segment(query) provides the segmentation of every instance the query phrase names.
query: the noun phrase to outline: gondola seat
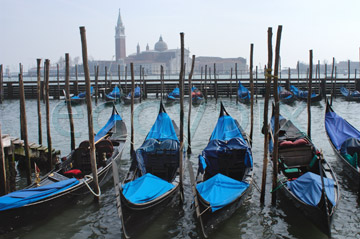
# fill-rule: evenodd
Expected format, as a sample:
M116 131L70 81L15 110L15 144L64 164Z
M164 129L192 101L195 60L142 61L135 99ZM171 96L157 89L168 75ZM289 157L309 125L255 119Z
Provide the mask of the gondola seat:
M106 165L106 159L110 158L112 156L114 149L113 145L111 141L107 139L103 139L95 145L96 147L96 155L98 167L101 167Z
M80 147L76 149L73 156L73 169L80 169L83 174L83 175L91 173L92 169L91 170L90 152L89 148Z
M163 149L165 150L158 150L154 152L147 153L146 156L147 154L146 172L150 173L169 182L173 179L179 166L179 160L178 153L180 153L176 150L167 150Z

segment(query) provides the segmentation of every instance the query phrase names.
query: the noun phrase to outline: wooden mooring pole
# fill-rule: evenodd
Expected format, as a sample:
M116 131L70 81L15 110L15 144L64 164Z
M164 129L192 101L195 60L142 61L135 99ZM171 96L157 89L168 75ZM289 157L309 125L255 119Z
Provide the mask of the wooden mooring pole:
M54 98L57 97L55 98L60 99L60 79L59 68L59 64L57 64L57 92L54 96Z
M331 84L332 88L331 93L331 100L330 105L332 106L333 101L334 89L333 77L334 75L335 59L333 56L332 66L331 77Z
M278 141L279 135L279 116L280 112L279 101L279 97L277 87L278 89L278 75L279 71L280 53L280 44L281 40L282 26L280 25L278 26L275 53L274 74L274 87L273 92L275 100L275 110L274 131L274 140L272 160L273 164L273 170L272 191L272 205L275 206L276 204L276 190L277 184L278 164L278 149L279 139Z
M99 95L98 88L98 78L99 66L97 65L98 66L94 66L95 80L95 102L96 106L98 102L98 93Z
M1 105L4 99L4 95L3 84L3 66L4 65L0 64L0 103Z
M69 119L70 129L71 145L71 149L72 151L75 150L75 133L73 119L71 102L70 95L70 68L69 57L69 53L66 53L65 56L65 90L68 115Z
M255 77L256 83L255 87L256 97L256 101L257 103L258 93L258 66L256 66Z
M311 103L312 85L312 77L313 59L313 52L311 49L309 52L309 58L310 63L309 68L309 72L308 91L307 104L308 122L307 134L310 139L311 139Z
M161 100L164 99L164 94L163 96L164 92L164 72L163 65L161 65L161 73L160 77L161 81Z
M179 164L180 178L179 182L180 186L180 198L183 203L184 199L183 180L183 161L184 133L184 79L185 69L184 60L184 33L182 32L180 33L181 53L181 67L179 79L180 99L180 141L179 160L180 160Z
M236 91L236 103L238 103L239 99L238 90L239 86L238 73L238 69L237 71L238 67L236 62L235 65L235 74L236 84L235 84L237 87L235 91Z
M251 44L250 47L250 64L249 68L250 78L250 83L251 101L251 119L250 132L250 136L249 134L251 145L252 145L253 134L253 130L254 112L254 89L253 72L253 56L254 44Z
M94 133L93 128L93 120L92 109L91 94L90 90L91 90L89 69L88 62L87 45L86 38L86 34L85 27L81 26L80 29L82 49L83 64L86 87L86 97L88 117L88 125L90 152L90 158L92 170L93 179L95 190L95 200L98 201L99 199L100 190L98 182L97 167L95 151Z
M26 171L27 185L30 185L32 181L31 178L31 164L29 152L29 145L27 131L26 111L25 100L24 87L22 74L20 72L19 76L19 80L20 100L20 109L21 113L20 116L21 126L21 130L24 142L25 156L25 163Z
M266 181L267 172L268 156L268 142L269 138L268 125L268 108L270 92L271 80L271 75L272 69L271 71L272 63L272 29L270 26L268 29L268 61L266 71L266 83L265 92L264 113L263 131L264 137L264 154L263 161L262 182L261 189L260 204L264 204L265 199Z
M217 105L218 93L218 88L216 74L216 65L214 62L214 83L215 87L214 92L216 103Z
M75 90L74 94L77 95L79 94L78 83L78 65L75 65L75 85L74 83L75 87L74 87L75 89L74 92Z
M52 170L53 166L52 153L52 143L51 139L50 122L50 115L49 96L49 79L50 65L50 61L51 60L47 59L45 61L46 71L45 69L46 75L45 74L46 80L46 96L45 100L46 104L46 116L47 134L48 152L48 161L49 171Z
M192 84L191 84L193 72L194 70L195 59L195 55L193 55L192 58L192 62L191 69L188 80L188 84L189 100L188 118L188 126L187 124L188 132L188 144L187 153L190 154L191 154L191 119L191 115L192 97Z
M205 102L207 102L207 65L205 65L205 72L204 85L205 93L204 91L205 95Z
M130 150L130 155L133 156L134 152L134 118L133 120L134 112L134 99L135 83L134 68L133 63L130 64L131 72L131 133Z
M233 73L233 69L231 66L230 73L230 99L232 99L232 92L233 94L232 85L232 81Z
M37 104L38 122L38 139L39 145L42 145L42 130L41 113L41 90L40 92L41 84L41 59L37 59Z
M1 123L0 126L0 196L6 195L8 192L7 178L6 171L6 166L4 150L2 140L1 127Z

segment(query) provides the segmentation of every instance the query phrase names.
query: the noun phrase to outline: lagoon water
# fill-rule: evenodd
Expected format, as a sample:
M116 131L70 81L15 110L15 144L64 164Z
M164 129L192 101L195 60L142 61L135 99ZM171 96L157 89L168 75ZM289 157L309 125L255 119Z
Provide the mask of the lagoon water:
M121 231L121 224L116 211L115 193L112 179L101 188L102 193L99 204L94 203L91 195L78 201L73 205L69 205L56 216L32 224L0 236L0 238L25 238L29 239L50 238L123 238ZM271 167L269 163L268 167L265 202L264 206L260 206L259 200L260 194L255 184L251 193L240 209L213 234L212 238L327 238L298 211L289 205L284 204L280 196L276 207L271 207ZM348 178L342 171L341 166L332 149L325 133L324 121L325 105L322 101L312 106L312 138L316 146L323 150L325 157L330 163L336 173L341 188L341 199L333 220L332 233L332 238L360 238L360 210L357 189L351 186ZM184 184L185 190L185 203L167 208L161 216L154 220L150 227L143 231L139 238L201 238L201 232L193 215L192 198L188 173L186 167ZM220 108L219 101L215 104L215 99L209 99L207 103L192 108L191 122L190 126L192 134L192 154L189 159L196 169L198 155L206 145L217 120ZM70 138L67 112L65 103L61 100L50 100L51 120L51 131L53 147L61 150L61 155L65 157L70 151ZM159 99L148 99L139 104L135 105L134 123L135 127L135 149L140 146L155 120L159 109ZM254 107L254 129L253 150L255 178L255 182L260 188L261 184L263 158L263 136L261 132L263 117L263 99L259 98ZM0 107L0 120L2 133L20 137L19 100L6 100ZM338 97L333 103L334 110L360 130L360 108L358 103L345 101ZM307 117L306 102L296 102L293 106L285 105L280 106L281 114L290 119L302 130L306 133L307 125ZM242 104L236 104L235 99L221 99L230 115L237 119L247 133L250 129L250 106ZM74 119L77 145L88 137L86 105L73 106ZM29 142L37 142L37 105L35 100L27 100L26 104ZM93 105L94 128L97 132L106 122L111 113L112 108L100 101L97 106ZM122 179L130 164L130 135L129 136L122 158L118 163ZM117 104L117 108L126 123L130 134L130 106ZM165 107L169 115L179 126L179 104ZM41 104L42 109L43 141L46 145L46 137L45 104ZM187 101L185 101L185 118L188 111ZM22 185L23 181L18 173L18 183ZM187 122L183 131L187 133Z

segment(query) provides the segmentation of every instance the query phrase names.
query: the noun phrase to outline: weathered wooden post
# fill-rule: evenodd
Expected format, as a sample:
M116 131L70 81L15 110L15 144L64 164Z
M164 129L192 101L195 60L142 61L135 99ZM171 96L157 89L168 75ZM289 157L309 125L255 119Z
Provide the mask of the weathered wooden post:
M164 94L163 96L164 92L164 72L163 65L161 65L161 72L160 76L161 82L161 100L164 99Z
M337 95L336 87L337 83L337 66L335 66L335 72L334 83L333 88L334 86L334 96L336 99Z
M297 68L298 82L297 86L299 89L300 85L300 65L298 60L297 62Z
M46 73L46 69L45 62L44 63L43 73L44 79L42 83L42 87L41 85L42 89L42 99L44 104L45 104L46 90L46 81L45 77Z
M46 116L47 134L48 152L48 161L49 171L52 170L53 166L52 157L52 143L51 139L50 122L49 95L49 78L50 64L50 60L48 59L45 60L46 72L45 70L46 74L45 76L46 80Z
M279 97L277 89L278 85L278 73L279 69L280 53L280 46L282 29L282 25L279 25L278 27L276 43L275 52L274 74L274 87L273 92L275 100L275 110L274 131L274 142L272 159L273 163L273 170L272 191L272 205L275 206L276 204L276 189L277 185L278 163L278 147L279 141L278 143L279 133L279 116L280 112L279 103Z
M216 71L216 65L214 62L214 82L215 88L214 86L215 90L214 88L214 93L216 101L217 104L218 94L218 88L217 84Z
M286 90L290 90L290 85L291 85L290 81L291 77L291 71L289 66L288 71L288 78L286 82L285 87Z
M118 75L119 87L120 93L121 91L121 77L120 64L118 64Z
M0 103L1 105L4 99L3 83L3 66L4 65L0 64Z
M191 121L191 115L192 97L192 84L191 84L193 72L194 70L195 59L195 55L192 56L192 61L191 70L189 76L188 83L189 101L188 119L188 144L187 153L190 154L191 154L191 127L190 129Z
M235 63L235 77L236 81L235 81L237 86L236 93L236 103L238 103L239 99L238 89L239 87L238 72L237 67L238 69L237 63Z
M233 69L231 66L230 73L230 99L232 99L232 91L233 93L232 88L232 79L233 73Z
M86 87L86 97L88 117L88 123L89 127L88 129L89 135L90 155L90 159L92 168L92 172L95 190L95 200L98 201L99 199L100 190L98 182L97 167L95 151L94 133L93 128L93 121L92 108L90 87L90 78L88 62L87 47L85 27L80 27L81 38L82 46L82 50L83 62L84 72Z
M254 115L254 89L253 72L253 54L254 44L251 44L250 47L250 64L249 68L250 78L250 82L251 100L251 117L250 134L250 140L252 146L253 133L253 129Z
M6 170L6 166L5 157L2 140L1 127L1 123L0 126L0 196L5 195L8 193L7 179Z
M98 93L99 95L98 90L98 74L99 66L94 66L95 80L95 103L97 106L98 97Z
M203 81L203 66L201 66L201 73L200 86L201 92L204 92Z
M180 33L181 47L181 67L179 80L180 98L180 141L179 160L180 160L179 164L180 178L179 182L180 186L180 198L182 202L184 201L183 180L183 157L184 137L184 129L183 131L184 125L184 71L185 73L184 66L184 33L182 32Z
M211 81L211 67L209 67L209 72L208 70L209 74L209 87L211 87L213 89L213 87ZM214 94L215 90L213 90L213 95L212 93L211 98L215 97L214 96Z
M41 84L41 59L37 59L37 103L38 121L38 141L41 146L42 144L42 130L41 113L41 90L40 92Z
M204 82L205 96L205 102L207 102L207 65L205 65L205 75Z
M75 85L74 94L77 95L79 94L78 81L78 65L75 65L75 82L74 87Z
M142 71L142 76L143 80L142 78L143 86L143 91L144 89L143 94L143 99L146 99L147 97L147 87L145 79L145 75L144 70L145 69L143 66Z
M335 58L333 57L332 67L331 76L331 84L332 88L331 93L331 100L330 105L332 105L334 94L334 87L333 78L334 72L335 62Z
M272 63L272 29L270 26L268 29L268 60L266 72L266 83L265 92L264 113L263 131L264 137L264 154L263 163L262 182L261 189L260 204L264 204L265 197L266 181L267 170L268 158L268 142L269 138L268 125L268 108L270 92L271 82L271 75L272 69L271 71Z
M256 96L256 101L257 103L258 93L258 66L256 66L255 78L256 82L255 88Z
M27 131L26 111L25 100L24 87L22 74L20 72L19 77L19 82L20 102L20 107L21 115L20 113L21 119L20 117L21 125L21 130L24 142L25 156L26 173L27 183L29 186L31 183L31 164L29 152L29 147Z
M56 95L57 99L60 99L60 81L59 68L59 64L57 64L57 94L54 95L54 98Z
M127 93L127 66L125 66L125 96Z
M310 63L309 68L309 75L308 90L307 105L308 121L308 125L307 134L310 139L311 139L311 103L312 85L312 77L313 59L313 52L311 49L309 52L310 55L309 58Z
M69 119L70 127L71 145L71 149L72 151L75 150L75 133L73 119L71 103L70 96L70 68L69 57L69 53L66 53L65 56L65 95L67 106L68 115Z
M130 64L131 72L131 132L130 151L130 155L133 156L134 154L134 122L133 118L134 114L134 97L135 85L135 81L134 70L133 63Z

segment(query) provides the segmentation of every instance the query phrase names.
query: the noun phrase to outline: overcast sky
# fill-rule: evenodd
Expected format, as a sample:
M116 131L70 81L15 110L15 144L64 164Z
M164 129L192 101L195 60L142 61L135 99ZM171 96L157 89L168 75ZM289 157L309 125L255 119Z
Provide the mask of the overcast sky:
M178 48L180 44L179 32L185 32L185 46L193 54L198 56L243 57L249 60L250 44L254 42L254 64L263 67L267 60L267 27L273 27L273 47L275 48L277 25L284 25L281 41L281 53L282 67L295 67L298 60L309 63L309 50L313 49L314 61L331 62L333 57L338 61L359 61L360 32L359 28L360 18L360 0L300 0L254 0L250 1L238 0L112 0L101 1L95 0L0 0L0 63L14 71L18 71L18 64L22 63L25 70L36 65L36 58L49 59L51 63L55 63L68 52L71 58L81 57L81 44L79 26L85 26L87 39L89 57L98 60L111 60L115 54L115 42L114 37L119 8L125 27L127 55L135 53L137 44L144 50L148 42L151 50L161 34L170 49Z

